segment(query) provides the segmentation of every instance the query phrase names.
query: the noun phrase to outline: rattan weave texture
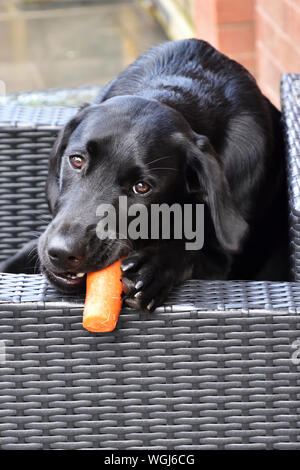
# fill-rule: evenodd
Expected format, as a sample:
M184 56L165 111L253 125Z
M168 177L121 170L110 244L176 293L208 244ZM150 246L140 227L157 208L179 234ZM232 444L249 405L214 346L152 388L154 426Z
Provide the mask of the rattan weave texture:
M117 331L109 334L91 334L81 328L82 308L39 305L30 303L4 306L1 317L1 326L5 331L7 359L1 370L1 396L0 443L2 449L81 449L85 448L130 449L144 448L151 449L271 449L300 448L299 433L299 396L300 392L299 367L291 363L292 345L298 335L300 319L299 315L279 316L266 312L251 317L241 311L199 311L195 310L157 313L151 316L123 311Z
M63 296L49 287L42 276L0 274L0 339L5 346L6 355L0 366L0 449L9 449L300 449L300 353L300 284L296 282L287 283L231 281L190 281L173 291L165 305L151 314L123 309L116 331L108 334L92 334L82 329L81 322L83 299ZM1 174L0 213L0 251L3 256L12 252L42 226L47 213L42 194L46 167L47 154L59 127L67 116L67 111L59 110L60 124L41 125L37 114L32 118L31 129L19 127L13 114L11 124L4 119L7 136L0 135L0 153L6 171ZM296 280L299 239L297 178L298 126L299 104L294 86L299 77L286 74L283 78L283 105L286 128L290 181L292 253ZM48 118L46 109L40 112Z
M300 280L300 166L299 162L300 154L300 75L294 74L284 74L282 78L281 96L283 116L286 127L286 139L288 159L289 198L290 202L290 214L291 252L291 275L294 280Z
M59 129L77 110L73 108L53 107L46 108L17 106L0 106L0 163L1 167L0 182L0 261L11 255L27 242L39 235L49 220L48 210L46 205L44 188L48 165L49 152L53 144Z

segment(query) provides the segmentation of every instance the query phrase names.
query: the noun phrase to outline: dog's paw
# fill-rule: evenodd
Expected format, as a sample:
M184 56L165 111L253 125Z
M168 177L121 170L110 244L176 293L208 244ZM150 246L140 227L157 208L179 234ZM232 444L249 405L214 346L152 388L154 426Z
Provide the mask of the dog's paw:
M121 269L123 274L122 278L124 293L124 302L130 307L136 309L148 309L150 312L163 303L173 285L176 278L176 274L175 267L168 263L160 251L151 249L138 252L132 254L122 261Z

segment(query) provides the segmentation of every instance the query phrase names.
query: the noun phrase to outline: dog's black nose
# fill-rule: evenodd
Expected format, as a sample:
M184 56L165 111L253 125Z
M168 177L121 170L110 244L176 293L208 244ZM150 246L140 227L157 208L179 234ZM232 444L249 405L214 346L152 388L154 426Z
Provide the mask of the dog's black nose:
M50 260L54 266L65 269L71 268L76 269L81 265L84 254L84 247L75 246L75 244L68 243L61 237L53 237L48 246L48 255Z

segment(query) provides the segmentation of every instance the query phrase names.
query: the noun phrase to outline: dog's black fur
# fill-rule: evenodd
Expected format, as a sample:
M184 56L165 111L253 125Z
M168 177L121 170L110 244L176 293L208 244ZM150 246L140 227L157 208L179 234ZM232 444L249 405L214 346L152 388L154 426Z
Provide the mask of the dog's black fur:
M84 285L84 278L71 284L62 278L64 272L92 272L100 269L122 256L127 303L133 307L153 309L163 301L172 286L188 278L213 279L255 279L283 280L288 278L287 229L287 213L283 141L280 112L264 97L250 73L240 65L217 51L206 42L194 39L166 43L147 52L105 87L96 101L80 110L61 132L50 157L47 196L53 220L39 240L38 252L42 268L51 282L61 290L77 290ZM130 203L140 202L148 205L152 203L205 202L205 242L201 251L185 251L184 240L134 241L100 241L94 232L97 223L96 208L102 202L116 204L117 196L127 194ZM22 271L27 254L34 247L34 242L1 267L7 271ZM152 191L147 196L133 195L132 186L139 181L151 183ZM81 171L70 167L69 155L82 155L86 161Z

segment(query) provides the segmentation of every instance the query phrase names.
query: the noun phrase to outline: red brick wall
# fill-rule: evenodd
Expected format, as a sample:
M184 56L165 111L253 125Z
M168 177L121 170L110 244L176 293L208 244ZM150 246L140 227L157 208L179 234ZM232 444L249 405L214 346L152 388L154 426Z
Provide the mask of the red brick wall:
M254 0L195 0L195 24L197 37L207 40L210 42L222 52L230 56L241 63L253 73L255 73L255 46L254 23Z
M280 103L279 94L280 75L284 72L296 72L300 73L300 0L256 0L256 29L257 67L257 79L263 90L278 107Z
M260 86L273 103L279 107L280 103L279 91L280 77L283 72L300 72L300 0L195 0L194 7L195 26L197 37L206 39L223 52L240 62L252 72L256 77Z
M215 0L208 1L206 0L196 0L194 8L195 8L195 13L194 20L196 32L197 37L205 40L209 42L213 45L217 47L218 46L217 35L217 23L216 4Z

